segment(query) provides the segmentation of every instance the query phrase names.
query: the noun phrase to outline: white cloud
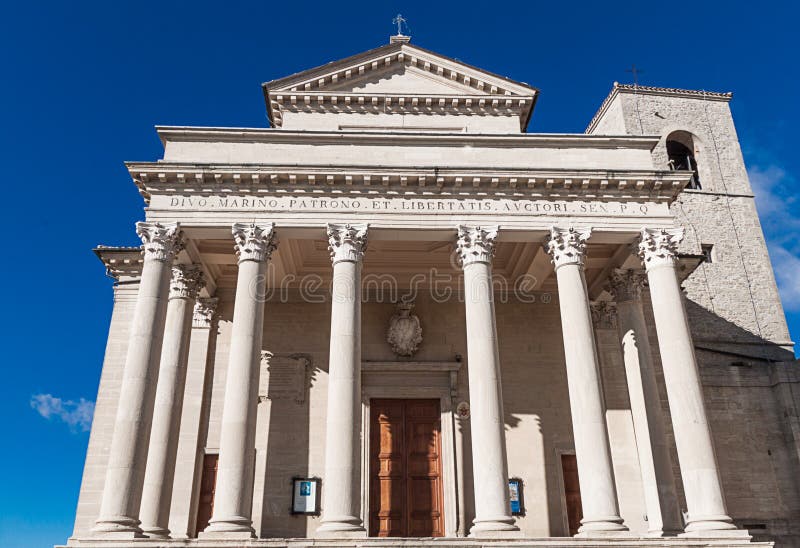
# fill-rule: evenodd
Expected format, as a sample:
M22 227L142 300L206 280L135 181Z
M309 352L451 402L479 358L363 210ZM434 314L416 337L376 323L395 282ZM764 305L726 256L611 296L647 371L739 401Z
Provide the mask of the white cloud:
M95 403L81 398L77 402L72 400L63 400L50 394L37 394L32 396L30 403L31 407L37 411L43 417L49 419L55 418L69 425L70 429L74 431L80 430L85 432L89 430L91 425Z
M764 168L757 165L749 168L748 173L756 198L756 203L768 246L783 304L787 311L800 312L800 237L800 205L797 180L780 167L775 165L770 165Z
M771 246L770 251L771 257L775 271L777 282L780 290L783 303L785 308L794 312L800 311L800 258L780 246Z

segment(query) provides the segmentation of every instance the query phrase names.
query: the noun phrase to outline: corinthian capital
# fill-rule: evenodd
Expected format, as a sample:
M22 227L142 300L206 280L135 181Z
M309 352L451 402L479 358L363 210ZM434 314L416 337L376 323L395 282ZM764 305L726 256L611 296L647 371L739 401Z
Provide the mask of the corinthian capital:
M176 298L196 299L198 293L204 284L203 274L200 265L194 264L187 265L181 264L177 264L172 266L172 276L170 286L169 299Z
M549 253L556 268L569 264L575 264L583 267L586 253L586 242L591 235L592 228L582 228L578 229L571 227L567 229L552 227L546 243L546 251Z
M363 258L367 246L368 224L327 224L327 233L331 260L334 265L339 262L360 262Z
M617 308L615 303L607 301L596 301L590 305L592 319L596 329L613 329L617 327Z
M180 228L178 223L167 223L163 224L155 222L136 222L136 233L141 239L143 243L144 259L166 262L171 262L183 247L180 232Z
M610 276L609 282L612 294L616 302L624 302L637 301L641 299L641 290L646 286L647 280L645 272L641 270L627 269L615 269Z
M682 228L666 229L662 228L660 229L642 228L640 236L640 241L638 247L638 253L646 269L664 265L673 266L677 255L677 246L682 241L684 232Z
M193 312L193 327L200 328L211 328L215 319L218 303L218 298L201 298L196 301Z
M499 230L499 226L477 227L471 227L462 225L458 227L458 235L456 247L459 262L462 268L474 263L482 263L491 264L495 249L495 243Z
M274 223L262 225L239 223L232 224L232 233L234 237L236 253L238 258L238 262L249 261L264 262L270 259L272 252L277 248L277 241L275 233Z

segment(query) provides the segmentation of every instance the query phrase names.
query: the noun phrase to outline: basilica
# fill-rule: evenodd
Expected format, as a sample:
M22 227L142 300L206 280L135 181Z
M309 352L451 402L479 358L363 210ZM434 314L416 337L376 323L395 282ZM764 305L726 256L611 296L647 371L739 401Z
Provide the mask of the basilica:
M108 340L70 547L466 547L738 547L748 545L800 548L800 376L729 106L731 94L615 83L582 134L527 133L540 90L411 44L409 36L396 35L384 46L262 84L270 128L156 127L164 149L162 159L125 164L144 202L143 220L130 219L141 247L98 246L94 251L114 283Z

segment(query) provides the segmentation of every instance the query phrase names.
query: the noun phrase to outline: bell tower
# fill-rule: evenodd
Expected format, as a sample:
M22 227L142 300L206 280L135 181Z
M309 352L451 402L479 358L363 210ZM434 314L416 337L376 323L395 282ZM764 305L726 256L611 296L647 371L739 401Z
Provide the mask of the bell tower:
M792 359L792 347L775 280L729 105L733 94L613 83L613 88L586 129L586 134L605 135L656 135L661 139L651 152L654 169L693 171L693 179L670 207L687 234L680 251L687 257L693 256L702 261L683 283L687 299L687 309L700 345L731 354L727 361L750 357L763 360Z

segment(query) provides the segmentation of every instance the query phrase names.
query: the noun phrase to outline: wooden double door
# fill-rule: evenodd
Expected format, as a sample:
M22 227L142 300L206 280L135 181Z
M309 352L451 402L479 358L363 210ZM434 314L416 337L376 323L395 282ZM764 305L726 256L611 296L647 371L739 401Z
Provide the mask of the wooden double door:
M444 520L442 486L441 429L439 400L430 399L373 399L370 403L370 467L369 530L370 536L383 537L444 537Z

